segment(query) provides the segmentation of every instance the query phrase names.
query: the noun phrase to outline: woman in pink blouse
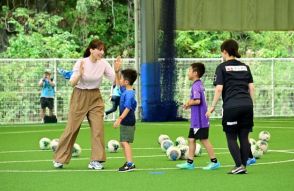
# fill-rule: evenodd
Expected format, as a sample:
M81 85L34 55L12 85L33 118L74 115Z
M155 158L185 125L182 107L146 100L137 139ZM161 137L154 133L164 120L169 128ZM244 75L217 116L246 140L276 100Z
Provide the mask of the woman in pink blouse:
M84 58L76 62L73 68L73 73L69 82L74 88L71 97L67 125L59 140L58 146L54 156L53 166L56 168L62 168L64 164L68 164L71 158L72 153L72 149L79 131L81 124L86 116L88 120L91 130L92 147L91 158L88 168L98 170L104 169L102 164L106 159L104 137L104 127L103 123L104 107L104 103L99 88L101 84L103 75L113 83L115 79L115 72L108 62L103 58L105 47L104 43L94 38L90 43L84 54Z

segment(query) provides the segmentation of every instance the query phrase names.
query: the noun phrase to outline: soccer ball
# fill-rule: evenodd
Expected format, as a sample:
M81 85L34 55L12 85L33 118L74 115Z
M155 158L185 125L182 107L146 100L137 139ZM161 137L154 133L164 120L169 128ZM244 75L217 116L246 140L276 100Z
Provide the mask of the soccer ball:
M257 159L261 158L262 154L263 156L263 151L258 148L259 147L255 145L251 145L251 151L253 156Z
M48 138L44 137L40 139L39 142L39 146L41 150L46 150L50 149L50 142L52 141Z
M75 143L72 150L72 157L79 157L82 151L82 150L79 144Z
M176 146L181 145L187 145L187 141L184 137L180 136L181 137L177 137L175 143Z
M174 146L170 146L167 150L166 152L167 156L169 159L174 161L179 159L181 156L181 151L178 147Z
M119 142L116 140L110 140L109 142L108 140L107 149L108 151L112 153L113 153L117 152L120 146Z
M256 144L256 140L252 138L250 138L249 141L250 145L255 145Z
M161 134L158 139L158 143L161 144L164 140L168 140L171 138L167 135L163 134Z
M52 141L51 139L50 146L51 149L54 153L56 151L59 141L59 139L53 139Z
M267 131L261 131L259 134L259 139L265 141L269 142L267 141L269 141L271 136L269 132Z
M202 146L198 143L196 143L195 156L198 157L196 156L201 156L202 152Z
M258 142L257 140L256 146L262 151L264 152L262 153L266 153L268 149L268 143L266 141L260 140Z
M162 140L161 147L162 151L166 152L168 148L174 145L174 143L170 140L164 140L163 142Z
M181 153L180 159L188 159L189 151L189 146L185 145L179 145L178 148L180 149Z

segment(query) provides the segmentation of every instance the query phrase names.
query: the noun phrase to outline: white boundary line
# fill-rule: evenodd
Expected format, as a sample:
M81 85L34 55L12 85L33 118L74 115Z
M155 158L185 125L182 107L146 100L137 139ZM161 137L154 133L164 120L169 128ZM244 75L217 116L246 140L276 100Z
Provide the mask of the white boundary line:
M53 129L49 130L41 130L25 131L16 131L4 132L0 132L0 135L14 134L18 134L35 133L52 132L61 132L65 130L63 129ZM275 126L269 127L271 126L266 127L262 127L254 126L253 129L285 129L294 130L294 125L293 127L289 126L279 127ZM173 126L176 124L152 124L155 125L164 125ZM88 127L82 127L84 128L80 128L80 130L84 130L91 129ZM209 128L221 127L221 125L214 125L211 127ZM178 126L180 127L174 127L177 128L186 128L182 126Z
M44 162L52 162L52 158L51 160L47 159L43 159L45 160L29 160L13 161L0 161L0 164L19 163L27 163ZM162 157L166 157L165 153L160 155L156 155L140 156L133 156L133 158L145 158ZM113 156L111 157L107 157L107 159L121 159L126 157L123 156ZM89 158L83 157L81 158L72 158L73 161L88 160L89 160ZM222 154L229 154L229 152L222 152L218 153L214 153L219 155ZM207 155L207 153L202 153L202 155Z
M86 169L82 170L75 170L59 169L56 169L52 170L0 170L0 173L59 173L78 172L96 172L94 173L103 172L117 172L117 169L113 169L95 170ZM294 162L294 159L290 159L288 160L278 161L259 163L253 165L253 166L264 165L274 164L278 164ZM167 170L180 170L177 168L150 168L142 169L138 168L140 169L136 169L136 171L150 171ZM235 166L233 165L222 165L221 168L225 168ZM204 167L196 167L196 169L200 169Z
M56 170L0 170L0 173L48 173L69 172L115 172L118 170L116 169L108 169L99 171L91 170L65 170L58 170L54 169ZM20 163L41 162L52 162L52 160L25 160L21 161L0 161L0 164L15 163ZM287 160L267 162L266 162L254 164L254 166L262 165L277 164L285 163L294 162L294 159L289 159ZM136 169L136 171L145 171L164 170L175 170L179 168L147 168L145 169ZM147 158L162 157L166 157L166 155L162 154L163 155L159 155L139 156L134 156L134 158ZM288 150L269 150L269 152L278 152L294 154L294 152L289 150L294 150L292 149ZM115 157L108 157L108 159L118 159L125 158L122 156L119 156ZM72 159L75 160L90 160L87 158L75 158L77 159ZM234 165L223 165L220 167L224 168L228 167L232 167ZM220 153L215 153L218 154L227 154L230 152L222 152ZM201 167L196 167L199 168L203 168ZM206 154L208 153L204 153L204 155ZM222 149L224 148L219 148Z
M37 152L52 152L52 150L10 150L6 151L0 151L0 154L18 153L22 153ZM157 147L152 147L148 148L131 148L134 150L161 150L161 148ZM214 150L226 150L229 148L214 148ZM89 151L92 149L87 148L89 149L82 149L82 151ZM203 149L205 149L204 147Z

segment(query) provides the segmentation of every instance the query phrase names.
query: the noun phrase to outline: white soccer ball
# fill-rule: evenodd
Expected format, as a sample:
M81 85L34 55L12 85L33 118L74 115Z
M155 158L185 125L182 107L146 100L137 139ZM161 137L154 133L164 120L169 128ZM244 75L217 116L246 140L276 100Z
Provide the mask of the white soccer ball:
M50 142L52 141L48 138L44 137L40 139L39 142L39 146L41 150L46 150L50 149Z
M187 145L188 142L187 141L183 136L179 136L181 137L177 137L175 143L176 146L181 145Z
M113 153L117 152L120 146L119 142L116 140L110 140L109 142L108 140L107 149L108 151L112 153Z
M261 158L262 154L263 156L263 151L258 148L259 147L255 145L251 145L251 151L253 156L257 159Z
M259 139L265 141L269 142L267 141L269 141L271 136L269 132L267 131L261 131L259 134Z
M174 143L170 140L169 139L167 140L162 141L161 146L162 151L165 152L166 152L168 148L174 145Z
M252 138L250 138L249 141L250 145L255 145L256 144L256 140Z
M202 152L202 146L198 143L196 143L195 156L198 157L196 156L201 156Z
M160 144L165 140L170 140L170 137L168 135L162 134L161 134L158 139L158 143Z
M256 146L262 151L264 152L262 153L266 153L268 149L268 143L266 141L260 140L258 142L257 140Z
M54 153L56 151L59 141L59 139L53 139L52 141L51 139L50 146L51 149Z
M75 143L72 150L72 156L75 157L79 157L81 154L82 150L79 144Z
M175 146L171 146L167 149L166 154L169 159L170 160L174 160L172 161L178 160L181 156L181 152L179 148Z
M185 145L179 145L178 148L180 149L181 153L180 159L188 159L189 153L189 146Z

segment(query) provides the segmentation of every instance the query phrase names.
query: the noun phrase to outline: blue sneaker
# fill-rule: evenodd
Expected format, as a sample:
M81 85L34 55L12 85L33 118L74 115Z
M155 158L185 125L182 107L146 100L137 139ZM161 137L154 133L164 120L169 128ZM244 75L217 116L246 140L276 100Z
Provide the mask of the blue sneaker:
M256 163L256 159L254 157L252 158L248 158L247 162L247 166L249 166L255 163Z
M212 162L210 163L205 167L203 167L203 170L214 170L220 168L220 166L221 166L219 162L215 163Z
M181 169L186 169L191 170L195 168L195 167L194 163L191 164L187 162L184 163L178 164L175 166Z

